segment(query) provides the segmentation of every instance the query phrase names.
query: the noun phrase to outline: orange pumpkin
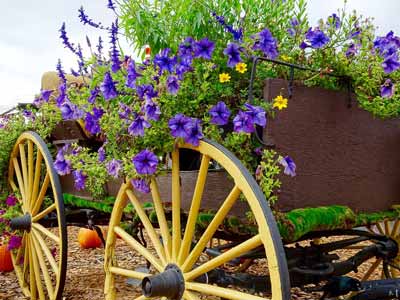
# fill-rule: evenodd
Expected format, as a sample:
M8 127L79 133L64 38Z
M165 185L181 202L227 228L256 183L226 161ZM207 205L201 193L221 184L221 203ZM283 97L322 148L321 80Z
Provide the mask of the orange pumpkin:
M10 251L8 250L6 245L0 245L0 272L8 272L13 271L14 268L12 262Z
M93 230L85 228L80 228L78 235L78 241L81 247L81 248L85 249L92 248L96 248L101 247L102 243L100 238L95 230Z

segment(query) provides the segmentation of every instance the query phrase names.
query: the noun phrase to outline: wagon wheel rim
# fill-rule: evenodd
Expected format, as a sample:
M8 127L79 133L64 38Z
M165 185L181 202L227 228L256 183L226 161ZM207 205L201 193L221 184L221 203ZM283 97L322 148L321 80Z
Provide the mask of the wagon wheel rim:
M171 154L172 160L172 233L170 233L156 180L152 177L150 186L155 210L161 234L157 233L133 191L131 183L123 184L117 196L110 221L105 253L105 267L106 273L105 292L107 300L117 299L115 284L115 275L143 280L148 274L118 267L115 257L116 235L150 263L157 273L162 274L171 263L183 273L184 288L182 292L183 299L192 300L200 299L200 294L206 296L214 296L226 299L239 299L260 300L265 298L225 287L221 287L205 283L194 282L195 279L245 253L258 247L264 247L268 263L272 300L290 299L290 286L285 254L277 226L270 209L261 191L251 175L235 157L228 150L213 142L204 139L197 148L186 144L178 146ZM214 258L200 265L195 265L204 249L235 202L239 199L241 194L245 197L256 220L259 232L254 236ZM197 241L196 245L191 249L195 226L200 207L209 164L212 159L225 169L230 176L234 179L235 185L217 211L213 219ZM179 178L179 151L183 148L198 151L202 156L201 163L185 228L181 224L181 206ZM120 227L123 210L127 203L131 203L140 219L151 241L156 253L152 253L128 233ZM143 295L135 299L148 299ZM185 232L181 235L182 228Z
M8 182L11 189L17 196L18 201L20 202L25 220L21 247L11 252L12 261L21 288L25 296L34 299L61 299L66 275L67 253L67 235L63 200L61 187L58 176L54 168L52 158L46 144L39 135L33 132L25 132L18 139L11 153L8 174ZM40 224L45 220L51 217L58 232L52 231Z

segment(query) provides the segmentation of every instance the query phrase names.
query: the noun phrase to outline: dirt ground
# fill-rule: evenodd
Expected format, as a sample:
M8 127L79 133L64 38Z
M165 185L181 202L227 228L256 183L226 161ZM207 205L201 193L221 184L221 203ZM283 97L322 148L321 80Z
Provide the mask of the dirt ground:
M104 248L84 250L80 248L77 239L78 227L68 227L69 242L68 249L68 267L66 284L63 296L63 300L97 300L104 299L103 291L104 281L103 261L104 252ZM14 272L9 273L0 273L0 300L22 300L27 299L23 296ZM122 278L117 282L118 290L118 300L134 299L140 295L140 290L136 282L126 282L126 278ZM322 294L317 292L309 293L297 289L293 289L292 299L306 299L311 300L320 298ZM132 254L128 254L123 257L127 264L134 265L140 265L145 263ZM358 274L349 274L352 276L360 278L369 268L369 264L364 264L359 269ZM376 270L372 277L376 278L380 277L380 270ZM129 249L124 250L125 245L120 248L121 253L130 253ZM214 299L212 296L206 299Z

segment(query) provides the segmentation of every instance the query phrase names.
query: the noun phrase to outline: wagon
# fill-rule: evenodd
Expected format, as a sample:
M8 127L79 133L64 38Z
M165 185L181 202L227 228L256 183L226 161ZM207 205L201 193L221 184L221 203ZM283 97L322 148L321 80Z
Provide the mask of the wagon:
M398 210L400 167L399 145L400 121L384 121L376 119L352 103L349 92L330 91L320 88L308 88L290 80L267 79L264 88L265 99L278 91L292 95L291 105L257 135L267 146L290 152L298 164L298 176L294 179L284 178L277 205L269 204L253 176L233 154L214 141L203 139L197 147L181 142L169 156L169 167L163 175L151 179L151 194L142 194L134 189L128 178L107 183L108 196L116 196L99 204L86 193L73 190L71 178L58 176L54 168L53 159L46 142L59 147L68 142L95 144L95 140L76 122L60 123L47 142L34 132L25 132L18 139L11 154L8 173L8 184L22 203L23 215L12 220L12 227L24 231L22 246L12 253L14 268L24 294L32 299L61 299L66 277L67 263L67 226L73 224L109 224L105 247L104 267L106 276L104 288L106 300L118 299L118 285L123 277L140 283L143 294L135 299L155 298L196 300L207 299L290 299L292 287L323 291L325 296L345 295L350 299L392 299L399 289L396 279L400 273L399 250L400 223ZM367 260L371 265L358 274L358 279L349 280L348 274L353 276ZM131 265L123 258L133 253L140 257ZM370 276L380 270L381 280L371 281ZM131 248L129 254L123 246L121 240ZM300 67L274 60L291 68Z

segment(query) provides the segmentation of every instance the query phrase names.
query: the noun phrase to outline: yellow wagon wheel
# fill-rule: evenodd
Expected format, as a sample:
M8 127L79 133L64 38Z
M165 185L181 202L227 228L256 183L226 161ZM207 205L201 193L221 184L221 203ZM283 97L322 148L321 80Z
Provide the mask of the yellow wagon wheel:
M215 298L241 300L290 299L290 284L285 254L278 229L271 211L265 198L255 180L235 156L219 144L204 139L197 148L186 144L178 146L171 154L172 160L172 172L171 176L172 186L172 222L168 223L161 199L157 181L153 178L150 183L153 205L158 219L159 229L154 228L134 192L130 183L121 185L112 213L107 239L105 255L105 269L106 273L105 292L107 300L118 299L116 283L119 278L129 278L141 282L143 295L136 298L136 300L146 299L154 296L164 299L180 299L193 300ZM228 286L219 286L197 279L207 277L207 273L255 248L261 248L267 259L264 269L268 270L269 279L265 284L270 287L271 293L267 296L261 296L257 293ZM235 203L243 200L247 201L259 231L254 236L214 258L202 263L198 260L210 240L214 235ZM202 203L207 205L207 199L202 199L210 161L218 162L233 179L235 185L220 206L210 223L196 243L192 243L198 214ZM179 154L181 148L191 149L201 154L201 163L185 228L181 223L181 196ZM145 232L153 247L145 247L134 237L124 230L120 224L124 208L130 201L144 226ZM118 246L127 248L151 264L152 276L133 268L122 267L117 258ZM168 283L164 287L151 285L157 280L156 275L160 280ZM123 250L123 257L130 256L129 250ZM121 246L121 241L116 242L117 235L125 243Z
M22 244L20 248L12 251L12 258L15 271L24 294L31 299L61 299L65 281L67 258L67 238L63 199L60 182L53 165L53 161L45 142L35 132L25 132L18 139L11 154L9 166L8 179L9 184L21 204L23 215L11 220L11 226L23 232ZM54 229L47 229L54 226Z

